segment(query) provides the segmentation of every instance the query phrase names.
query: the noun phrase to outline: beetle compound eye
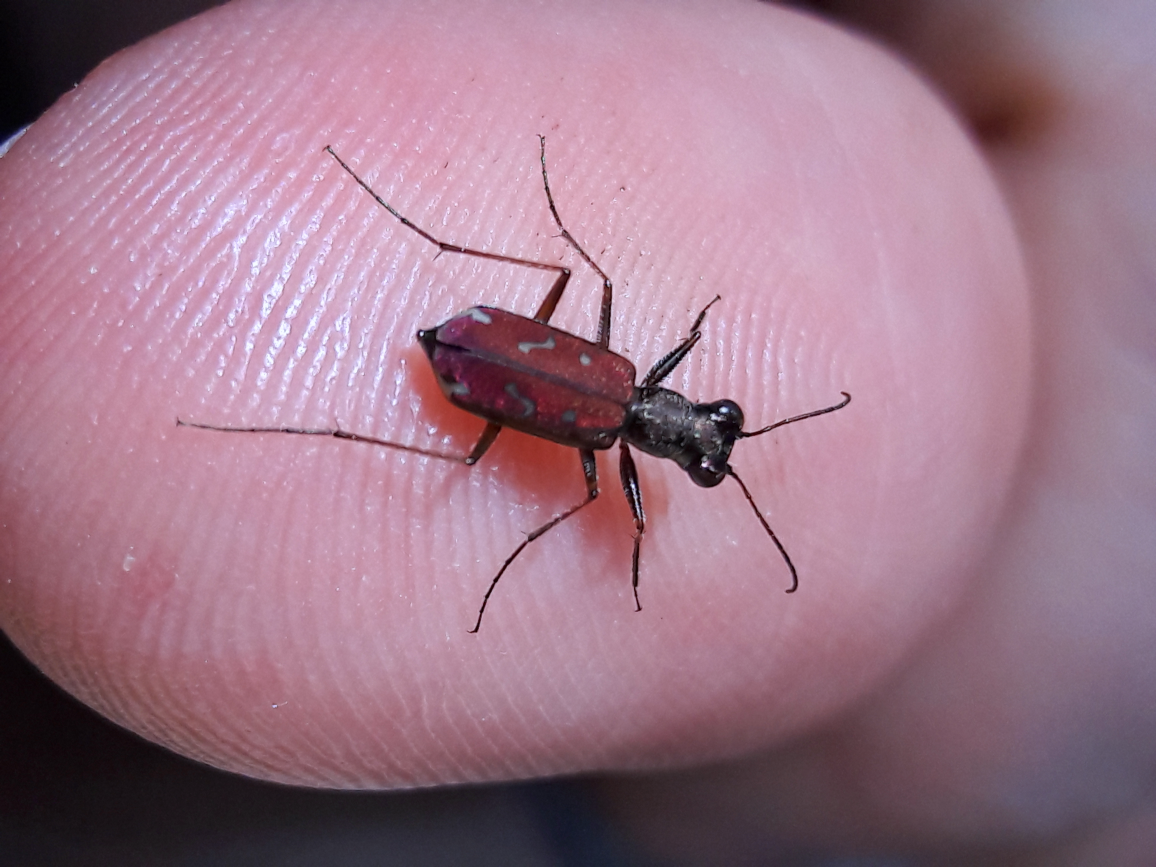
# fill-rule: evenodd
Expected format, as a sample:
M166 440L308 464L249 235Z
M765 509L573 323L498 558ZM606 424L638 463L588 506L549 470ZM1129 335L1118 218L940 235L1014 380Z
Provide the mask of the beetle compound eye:
M722 400L710 405L711 418L721 429L739 431L744 423L744 413L736 402L729 400Z
M687 468L688 476L698 485L702 487L714 487L721 483L727 474L727 468L726 461L710 456L704 456L697 465Z
M703 458L702 463L703 469L720 477L720 482L722 477L726 475L728 469L728 465L726 457L721 455L709 455Z

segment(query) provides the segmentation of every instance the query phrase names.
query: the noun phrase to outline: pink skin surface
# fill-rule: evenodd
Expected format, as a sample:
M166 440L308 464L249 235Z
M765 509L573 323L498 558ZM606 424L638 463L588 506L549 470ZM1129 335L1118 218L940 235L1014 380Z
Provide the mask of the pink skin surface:
M948 613L996 527L1026 422L1030 338L1023 278L1009 220L981 160L929 93L882 53L809 19L742 2L713 9L518 7L249 3L211 13L112 59L35 125L4 158L4 495L4 629L45 673L113 720L193 758L256 776L315 785L385 787L502 779L584 770L675 766L745 753L815 727L863 697ZM649 527L642 553L642 613L635 613L629 579L632 528L611 459L601 464L605 497L528 549L498 586L479 635L467 634L490 578L525 533L583 496L576 453L508 432L477 469L330 439L216 433L175 427L176 418L226 425L332 425L412 445L468 451L482 424L445 404L413 335L476 302L532 313L552 275L437 252L376 205L322 149L328 143L405 214L449 240L512 255L573 263L577 274L555 324L593 337L599 282L557 237L542 193L536 133L545 133L557 197L571 229L618 281L612 342L645 369L676 342L714 292L722 293L700 346L670 383L697 399L736 398L755 426L856 396L849 409L739 445L732 459L799 565L800 592L735 484L701 491L672 464L639 458Z
M937 97L884 51L812 19L760 4L512 4L233 3L112 58L32 127L0 161L0 626L47 675L114 721L188 756L260 778L336 787L399 787L595 770L658 769L759 754L712 770L607 783L619 816L666 856L739 863L779 846L985 843L1056 836L1088 817L1124 815L1140 801L1152 766L1152 552L1138 541L1152 524L1151 294L1140 291L1150 250L1126 231L1152 200L1127 171L1140 160L1137 89L1118 63L1059 77L1046 36L1016 108L1045 104L1045 126L989 155L1019 223L1019 242L990 167ZM698 309L718 292L701 344L670 382L693 399L735 398L754 427L854 395L850 408L737 446L733 460L800 569L799 593L735 484L700 491L672 464L639 458L647 514L638 615L629 589L630 523L613 460L601 460L602 499L527 549L496 590L479 635L467 634L492 574L526 532L583 496L576 454L509 431L473 470L411 454L324 439L177 429L176 417L215 424L333 426L423 447L468 451L482 423L445 405L412 335L475 303L531 313L550 284L544 273L442 254L396 223L321 150L329 143L403 213L444 239L515 256L570 263L576 273L554 324L593 337L599 283L556 235L541 192L536 133L541 132L566 225L617 282L611 345L644 369L680 339ZM902 31L964 107L982 112L992 81L951 62L954 33ZM1091 130L1108 135L1112 159L1098 163Z

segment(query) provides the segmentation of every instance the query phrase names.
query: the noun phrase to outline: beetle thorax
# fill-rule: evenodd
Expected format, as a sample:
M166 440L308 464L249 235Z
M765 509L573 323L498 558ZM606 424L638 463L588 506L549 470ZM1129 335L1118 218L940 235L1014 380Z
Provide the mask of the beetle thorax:
M733 401L725 400L707 404L696 404L674 391L657 387L639 388L627 415L627 420L621 435L626 442L649 454L674 460L699 486L710 487L721 483L727 472L729 455L741 430L743 419L742 411Z

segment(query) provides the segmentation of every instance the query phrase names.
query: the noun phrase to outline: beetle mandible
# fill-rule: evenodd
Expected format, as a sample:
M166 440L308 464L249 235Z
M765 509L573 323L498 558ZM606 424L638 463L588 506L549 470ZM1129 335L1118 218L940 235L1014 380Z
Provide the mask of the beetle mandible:
M177 420L178 425L225 432L280 433L327 436L403 450L473 466L486 453L504 426L578 449L586 486L586 498L530 532L506 559L485 592L472 633L477 633L489 600L503 574L528 545L594 501L599 495L595 453L619 444L620 479L634 522L631 582L637 611L642 611L638 596L640 545L646 527L640 483L629 446L654 456L672 459L701 487L714 487L729 476L735 480L792 574L788 594L798 589L797 570L748 489L728 461L735 442L846 407L852 398L846 391L838 404L784 419L754 431L743 431L744 411L732 399L698 404L661 385L701 339L701 326L717 295L698 313L686 338L656 362L637 385L634 364L608 348L613 282L564 226L551 192L545 159L545 138L539 134L542 179L549 209L561 236L603 281L597 339L592 342L548 325L572 274L565 266L507 256L442 241L409 220L373 190L328 144L324 150L397 221L443 251L554 272L558 275L533 318L487 306L472 307L433 328L418 330L417 339L428 356L439 385L449 402L487 421L475 445L467 455L445 453L331 428L227 427Z

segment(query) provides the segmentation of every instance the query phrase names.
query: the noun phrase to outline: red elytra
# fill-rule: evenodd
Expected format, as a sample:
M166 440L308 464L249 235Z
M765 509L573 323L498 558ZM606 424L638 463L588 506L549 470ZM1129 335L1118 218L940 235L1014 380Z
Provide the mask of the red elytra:
M629 360L576 336L522 316L494 308L476 306L433 329L420 331L418 336L447 398L458 407L495 423L576 448L608 449L613 445L623 427L635 388L635 367Z
M700 327L717 295L697 315L686 338L652 366L640 384L635 385L636 369L628 359L608 349L613 283L563 225L550 190L545 157L545 138L539 135L541 170L548 206L562 237L603 280L597 341L591 342L547 324L569 281L571 270L559 265L512 257L444 242L412 223L372 190L328 145L324 148L350 176L401 223L443 251L457 253L558 273L548 295L532 318L484 305L470 308L434 328L419 330L418 337L444 394L455 405L488 421L475 446L467 455L449 454L330 428L228 427L178 420L177 425L224 432L279 433L328 436L402 450L472 465L484 455L504 426L578 449L587 489L585 499L540 525L506 558L484 595L472 633L478 631L491 594L502 576L526 546L595 500L599 494L594 452L620 445L620 479L635 522L632 562L632 586L637 612L640 544L646 528L639 478L628 446L677 462L697 485L711 487L732 476L792 574L791 593L798 588L797 570L728 458L736 441L846 407L852 398L846 391L840 403L785 419L755 431L743 431L743 411L729 399L700 404L660 385L701 339Z

